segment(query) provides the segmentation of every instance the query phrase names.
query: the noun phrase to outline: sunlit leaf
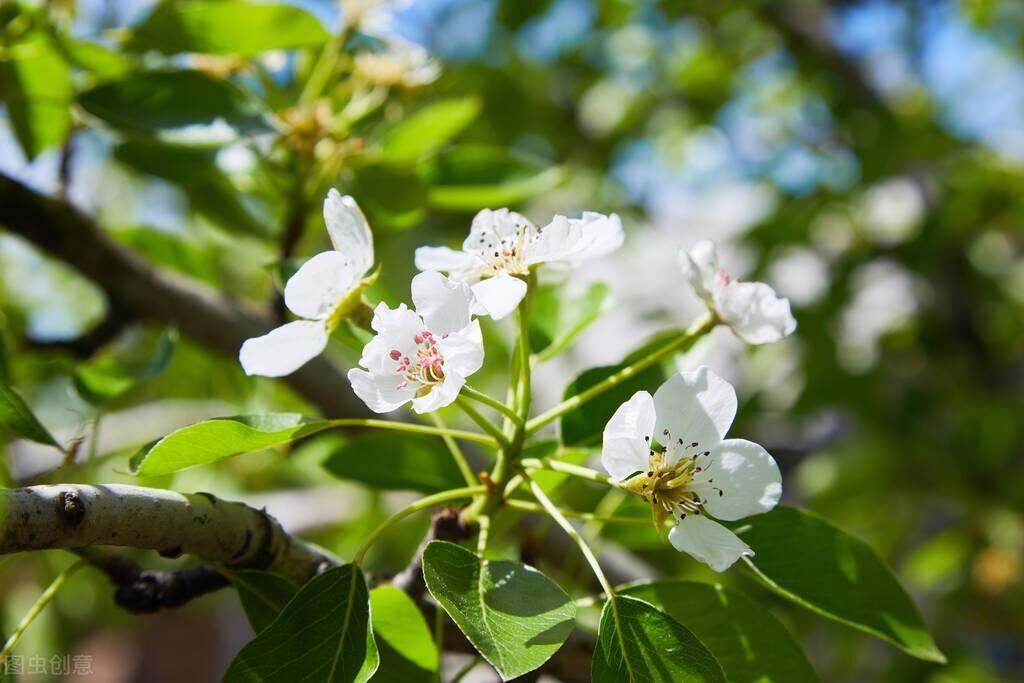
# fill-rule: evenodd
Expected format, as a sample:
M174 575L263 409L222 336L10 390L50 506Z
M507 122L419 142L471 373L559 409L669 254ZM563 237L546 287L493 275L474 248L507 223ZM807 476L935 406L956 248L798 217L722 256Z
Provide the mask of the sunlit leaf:
M561 647L573 629L576 611L575 604L560 587L534 568L518 562L481 560L476 554L458 545L442 541L432 541L423 552L424 577L430 592L485 659L507 680L536 669Z
M715 657L693 633L666 614L644 601L628 596L620 596L611 601L606 602L601 615L597 642L592 663L591 679L596 683L725 683L725 677Z
M0 428L7 429L24 438L63 450L62 446L57 441L35 416L27 404L14 388L5 383L0 385Z
M535 292L531 308L531 327L530 332L531 348L541 362L554 357L569 347L575 338L606 311L610 302L610 288L602 283L594 283L576 297L566 297L564 285L541 285Z
M25 156L32 159L45 150L64 142L72 125L70 104L73 94L70 68L47 35L34 31L16 41L7 49L5 58L0 59L0 90L12 128Z
M191 52L222 55L255 55L269 50L319 47L329 39L329 35L319 20L305 10L291 5L266 2L245 2L237 0L193 0L189 2L166 0L159 4L131 34L126 47L136 50L155 50L168 54Z
M430 186L429 199L431 206L439 209L473 211L488 207L498 207L515 204L553 188L559 184L565 175L560 167L547 165L537 160L519 155L513 155L501 148L463 144L441 154L425 165L424 176Z
M464 480L446 447L441 440L430 437L374 433L354 437L333 450L324 463L324 467L332 474L342 479L356 481L378 489L387 490L412 490L430 493L437 492L465 485Z
M158 338L150 354L144 358L124 358L113 355L101 356L81 364L76 368L72 378L77 393L84 399L94 405L101 405L119 398L141 382L155 377L162 373L169 363L174 349L177 336L173 331L167 330Z
M771 512L746 520L751 525L740 536L755 552L752 564L757 575L778 594L823 615L891 642L915 657L929 661L944 662L945 658L936 646L916 606L887 566L868 545L810 512L780 505Z
M366 585L361 571L351 564L325 571L307 583L287 605L275 621L258 634L234 659L223 679L225 683L358 683L368 681L378 667L379 658L370 623L370 604Z
M312 419L293 413L236 416L212 419L182 428L144 447L132 456L130 464L132 472L140 476L152 476L166 474L191 467L212 463L225 458L275 447L321 431L331 426L328 421Z
M636 597L653 605L692 631L717 659L730 683L816 683L819 679L803 652L786 629L765 607L742 595L718 585L676 580L665 580L633 585L621 590L621 594Z
M443 100L432 103L406 117L389 129L382 143L382 155L388 162L398 164L412 163L437 151L461 132L476 119L480 111L480 102L474 98L463 98Z
M372 624L380 656L380 666L372 680L376 683L425 683L435 680L440 663L440 655L422 613L406 592L393 586L384 585L373 589L370 593Z

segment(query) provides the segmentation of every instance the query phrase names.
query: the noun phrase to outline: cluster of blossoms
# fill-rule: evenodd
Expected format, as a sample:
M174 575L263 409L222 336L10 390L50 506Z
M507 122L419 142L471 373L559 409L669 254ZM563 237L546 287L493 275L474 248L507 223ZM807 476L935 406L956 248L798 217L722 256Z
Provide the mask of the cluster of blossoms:
M370 325L375 335L364 347L359 365L347 374L355 392L373 412L388 413L410 403L416 413L429 413L454 403L471 375L483 367L484 347L478 315L500 320L515 311L526 295L535 269L542 265L565 270L615 251L624 241L620 217L587 212L578 219L556 216L542 228L510 209L484 210L476 215L461 250L426 246L416 250L415 264L422 271L410 282L413 307L376 305ZM724 438L738 410L733 386L705 367L674 375L652 395L641 390L616 410L603 432L602 463L620 487L643 498L651 506L654 522L660 529L669 517L676 521L668 536L673 546L722 571L752 552L734 533L711 517L728 522L772 510L781 496L781 477L774 459L761 446L746 440ZM300 318L242 345L241 361L248 374L281 376L292 372L323 351L333 328L362 303L363 291L371 283L374 254L370 228L354 200L330 191L323 214L335 250L313 256L285 285L285 303ZM725 324L749 344L776 342L794 332L796 325L788 303L766 284L735 280L718 264L714 244L703 242L679 256L683 273L708 308L714 322Z

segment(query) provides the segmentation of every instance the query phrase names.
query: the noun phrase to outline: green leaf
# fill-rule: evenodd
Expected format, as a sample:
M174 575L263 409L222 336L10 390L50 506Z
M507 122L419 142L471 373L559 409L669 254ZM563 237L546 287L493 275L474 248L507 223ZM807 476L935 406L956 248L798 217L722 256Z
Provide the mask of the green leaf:
M419 177L410 170L384 165L375 165L359 169L351 193L359 199L360 207L364 210L372 225L386 227L397 230L409 228L418 224L426 214L428 194L428 188Z
M260 2L245 2L234 0L194 0L188 3L169 0L159 4L134 31L127 43L127 48L135 50L156 50L166 54L189 52L223 55L249 56L276 49L310 48L322 46L330 37L320 22L308 12L292 5Z
M230 666L223 680L227 683L355 683L367 682L378 667L379 656L370 626L370 610L369 597L362 572L351 564L327 570L307 583L284 609L276 620L240 651Z
M718 585L678 580L664 580L630 586L621 590L621 594L639 598L653 605L692 631L717 659L730 683L816 683L819 679L800 647L781 623L765 607L742 595Z
M267 237L273 235L273 230L256 217L240 199L240 194L227 176L218 169L215 162L215 150L149 142L128 142L115 147L114 158L140 172L164 179L180 187L189 199L192 209L202 214L228 231L240 234Z
M66 60L74 66L89 72L99 77L108 78L120 76L130 69L131 65L124 55L109 49L100 44L66 35L58 34L58 41L59 47Z
M560 183L564 176L563 170L556 166L549 166L535 159L510 153L503 148L475 145L461 145L434 157L423 169L425 180L430 184L429 199L431 206L444 210L474 211L485 207L515 204L552 189Z
M271 573L252 570L231 571L229 577L236 589L243 608L256 634L266 629L279 615L299 591L298 586L288 579Z
M70 131L72 122L70 104L73 94L70 68L47 36L40 32L31 32L10 46L6 58L0 61L0 89L14 133L27 158L31 160L44 150L63 143Z
M255 102L239 88L227 80L218 79L196 70L164 70L133 73L113 81L108 81L80 94L78 98L79 103L86 111L120 130L141 135L154 135L191 126L200 126L224 123L239 134L271 131L264 113ZM219 132L214 139L222 142Z
M171 360L177 337L173 331L167 329L157 340L148 357L141 359L123 358L115 356L102 356L81 364L76 368L72 378L77 393L86 401L97 406L108 403L122 396L140 383L157 376L164 371Z
M333 451L324 462L324 466L333 476L359 482L379 490L411 490L433 493L465 485L460 472L443 443L439 439L419 436L372 433L350 439Z
M936 646L917 608L887 566L868 545L810 512L780 505L769 513L749 519L750 528L743 532L742 538L756 553L751 565L758 576L778 594L823 615L891 642L913 656L928 661L945 662L945 658Z
M538 354L538 360L542 362L553 358L570 346L574 339L592 323L601 317L610 303L610 289L605 283L594 283L584 292L577 296L566 300L563 286L543 285L536 290L531 307L531 321L530 338L532 351Z
M592 665L591 678L594 683L693 683L726 682L720 665L712 654L692 632L664 613L644 601L628 596L620 596L606 603L602 611Z
M518 562L481 560L472 552L453 543L433 540L423 552L423 570L428 589L484 658L507 680L536 669L561 647L573 629L576 611L575 605L560 587L534 568Z
M108 232L120 243L129 246L154 263L183 274L211 283L218 283L218 250L216 245L211 242L193 242L183 235L145 226L111 228Z
M397 164L409 164L435 153L472 123L480 113L480 103L475 97L442 100L429 104L416 112L406 117L389 130L383 141L382 154L386 161Z
M309 418L293 413L270 414L237 416L212 419L182 428L144 447L132 456L130 463L132 472L140 476L164 475L188 468L211 463L225 458L275 447L329 428L331 422Z
M0 426L8 429L22 437L38 443L52 446L63 451L64 449L34 415L24 400L13 387L7 384L0 384Z
M372 680L376 683L409 683L435 681L440 662L440 656L424 617L407 593L393 586L384 585L373 589L370 593L370 599L373 628L380 654L380 666Z

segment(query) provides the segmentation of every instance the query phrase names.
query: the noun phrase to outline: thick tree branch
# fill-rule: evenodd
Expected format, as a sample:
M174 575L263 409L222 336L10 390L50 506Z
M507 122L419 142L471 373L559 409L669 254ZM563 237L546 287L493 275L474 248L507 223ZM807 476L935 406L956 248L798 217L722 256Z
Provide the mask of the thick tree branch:
M207 563L231 569L255 569L269 571L288 578L300 585L336 561L322 552L289 535L272 516L241 503L224 501L206 493L188 494L132 486L64 484L0 490L0 555L35 550L87 548L94 546L123 546L157 551L168 558L187 553Z
M0 224L74 267L104 290L113 308L139 319L176 327L183 334L210 349L234 356L245 339L262 334L273 326L269 318L254 313L212 290L179 276L158 270L135 253L115 243L90 218L68 203L39 194L6 175L0 174ZM284 380L297 392L330 417L364 415L367 409L349 392L343 371L321 356Z

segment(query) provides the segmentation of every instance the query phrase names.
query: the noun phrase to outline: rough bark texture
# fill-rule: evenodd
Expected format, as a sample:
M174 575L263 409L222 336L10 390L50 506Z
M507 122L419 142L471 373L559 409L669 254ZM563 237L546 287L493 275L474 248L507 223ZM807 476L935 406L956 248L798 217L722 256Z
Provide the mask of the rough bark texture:
M0 173L0 225L20 235L55 257L68 263L104 290L113 309L136 319L174 326L183 334L210 349L235 356L245 339L263 334L274 326L270 318L247 309L209 288L179 276L156 269L134 252L115 243L87 216L68 203L39 194L7 176ZM284 380L297 392L319 408L328 417L369 415L367 409L351 392L343 372L324 357L318 357Z
M207 493L187 494L132 486L63 484L0 490L0 554L59 548L66 549L100 546L122 546L154 550L168 557L189 554L205 562L231 569L259 569L282 575L301 585L323 569L337 563L333 558L291 536L267 513L239 503L223 501Z

